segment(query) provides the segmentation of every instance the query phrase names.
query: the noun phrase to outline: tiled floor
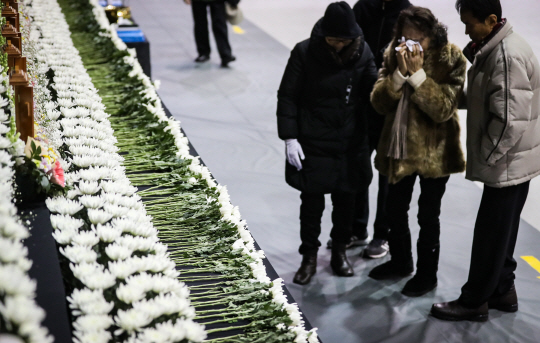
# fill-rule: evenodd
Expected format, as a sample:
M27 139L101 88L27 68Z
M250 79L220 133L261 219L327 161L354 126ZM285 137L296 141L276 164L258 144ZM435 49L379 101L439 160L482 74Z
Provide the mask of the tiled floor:
M233 204L238 206L252 233L312 324L317 327L324 343L391 342L540 342L540 298L538 273L518 257L525 254L540 257L540 234L533 227L540 228L540 214L536 209L540 203L540 187L534 185L529 198L525 218L532 226L523 221L516 254L518 260L517 287L521 302L518 314L503 315L493 311L491 321L486 324L440 322L427 316L431 303L456 298L467 276L473 225L481 194L480 189L461 175L451 177L444 199L441 218L442 228L442 251L438 290L418 299L403 298L399 292L404 283L377 282L366 277L368 271L382 261L361 259L359 249L348 252L357 274L351 278L332 277L328 264L331 255L324 249L320 250L318 273L310 285L302 287L291 283L293 274L301 261L297 251L299 244L299 193L286 185L284 179L284 143L277 138L275 114L277 89L291 48L295 42L307 37L315 20L321 17L329 0L250 0L242 3L247 20L240 25L245 34L230 33L234 53L239 59L228 69L222 69L215 49L210 63L198 65L192 62L196 56L190 8L179 0L164 0L156 1L130 0L133 14L150 41L153 78L161 80L160 96L176 118L180 120L189 138L218 181L228 187ZM527 19L522 13L539 13L540 5L536 0L519 0L523 6L510 6L511 0L503 1L506 16L531 43L540 57L540 44L534 36L540 27L535 18ZM453 7L454 0L418 0L415 4L432 6L435 13L450 26L450 39L461 46L467 42L462 25ZM328 209L324 214L321 241L325 244L331 227ZM416 205L414 200L410 212L413 240L417 238ZM375 203L376 192L374 179L371 191L371 202Z

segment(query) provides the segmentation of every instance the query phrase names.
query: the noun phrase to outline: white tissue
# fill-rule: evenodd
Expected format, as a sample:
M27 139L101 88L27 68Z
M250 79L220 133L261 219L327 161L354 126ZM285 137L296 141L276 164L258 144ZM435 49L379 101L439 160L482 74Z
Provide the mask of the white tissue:
M416 45L418 46L420 51L423 51L423 49L419 42L411 40L405 40L405 37L403 37L397 41L399 42L397 43L401 43L405 41L406 45L406 46L411 52L413 51L413 47ZM395 48L396 51L400 51L402 49L399 46Z

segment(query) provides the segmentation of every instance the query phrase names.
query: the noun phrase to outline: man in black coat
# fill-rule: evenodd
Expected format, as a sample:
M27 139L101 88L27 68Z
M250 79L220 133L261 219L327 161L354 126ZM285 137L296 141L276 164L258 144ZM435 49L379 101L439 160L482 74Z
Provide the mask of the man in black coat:
M369 101L369 95L377 76L377 71L370 48L366 43L349 5L345 1L329 4L324 16L314 27L311 38L297 44L291 53L278 93L278 106L277 113L279 137L287 142L286 182L301 192L302 205L300 209L301 243L299 251L303 256L302 264L293 281L299 284L307 284L316 271L317 251L321 244L318 239L321 229L321 219L324 209L324 194L331 194L333 205L331 236L334 242L332 250L331 266L334 273L340 276L353 276L353 271L345 253L346 244L350 241L356 191L367 189L372 177L367 140L365 109Z
M402 10L412 5L408 0L359 0L353 8L356 19L364 34L365 40L373 53L377 70L382 67L384 50L390 42L393 36L393 30L398 17ZM363 252L364 257L375 258L380 258L386 255L388 251L387 237L389 229L385 211L388 188L388 181L387 177L379 173L377 208L374 226L373 239ZM369 216L369 190L357 192L356 205L354 217L351 242L349 242L348 247L357 246L366 244L369 238L367 228ZM384 117L376 113L370 105L367 112L368 122L369 152L370 156L377 147L384 122ZM331 240L327 244L331 248Z

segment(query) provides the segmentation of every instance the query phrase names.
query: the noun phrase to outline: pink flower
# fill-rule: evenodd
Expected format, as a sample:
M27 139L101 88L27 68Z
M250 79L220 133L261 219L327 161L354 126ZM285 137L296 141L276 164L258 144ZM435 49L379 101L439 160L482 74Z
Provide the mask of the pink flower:
M52 182L61 186L61 187L65 187L64 171L63 170L61 166L59 161L56 161L54 165L54 166L49 173L51 176L51 182Z

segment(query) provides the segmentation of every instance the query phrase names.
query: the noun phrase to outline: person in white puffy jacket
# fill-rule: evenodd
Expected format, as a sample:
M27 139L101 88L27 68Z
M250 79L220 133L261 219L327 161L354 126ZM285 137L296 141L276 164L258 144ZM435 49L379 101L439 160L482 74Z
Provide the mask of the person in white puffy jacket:
M456 7L472 41L463 51L473 65L468 72L467 107L467 160L466 179L484 182L484 189L475 225L469 276L459 299L447 303L433 304L431 315L444 320L461 320L484 321L488 319L488 308L509 312L517 312L518 306L516 290L514 285L516 262L513 256L520 220L520 215L528 194L530 180L540 173L540 65L529 44L515 32L509 22L503 18L500 0L457 0Z

